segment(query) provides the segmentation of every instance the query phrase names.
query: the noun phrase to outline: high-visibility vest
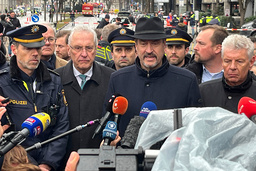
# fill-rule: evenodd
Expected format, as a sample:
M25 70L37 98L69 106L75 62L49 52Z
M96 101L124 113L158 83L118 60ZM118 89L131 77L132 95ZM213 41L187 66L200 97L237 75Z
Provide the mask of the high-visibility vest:
M213 16L206 16L206 23L209 23L213 18Z

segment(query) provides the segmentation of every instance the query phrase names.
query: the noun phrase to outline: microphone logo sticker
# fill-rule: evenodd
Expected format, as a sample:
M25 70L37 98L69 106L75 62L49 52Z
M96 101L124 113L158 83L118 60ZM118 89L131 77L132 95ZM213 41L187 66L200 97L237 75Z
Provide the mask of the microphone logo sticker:
M35 119L31 118L27 118L25 121L26 124L33 125L33 123L37 122L36 121Z
M33 130L35 131L34 134L35 136L40 134L41 132L41 128L42 127L38 126Z
M116 129L116 124L112 122L111 121L108 125L108 128L111 129Z
M149 109L144 107L141 111L140 113L144 113L147 114L151 111Z
M118 109L118 105L116 101L113 105L113 109L116 110Z

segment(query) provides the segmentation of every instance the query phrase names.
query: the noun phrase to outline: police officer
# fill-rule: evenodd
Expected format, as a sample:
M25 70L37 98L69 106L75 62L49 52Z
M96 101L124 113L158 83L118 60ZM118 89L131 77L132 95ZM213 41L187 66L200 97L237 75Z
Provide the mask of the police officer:
M42 34L48 30L44 25L34 24L33 25L25 26L7 33L7 36L11 37L13 41L11 48L14 54L10 61L10 67L0 71L0 94L1 96L10 98L10 102L7 107L7 116L9 117L2 118L2 124L6 124L7 120L11 126L11 130L18 131L22 129L21 125L27 118L36 113L41 112L45 112L49 114L51 118L51 125L46 130L36 137L28 137L21 145L26 148L33 145L38 142L41 142L65 132L69 129L68 112L67 105L65 102L64 91L62 87L60 77L52 71L48 70L46 66L40 61L41 52L41 48L45 43ZM55 170L59 167L61 160L65 154L66 145L67 143L67 137L64 137L48 144L39 149L28 152L37 162L39 166L42 170Z
M112 56L111 67L114 69L118 70L124 67L134 64L136 56L135 43L134 38L127 36L127 34L132 35L134 35L134 31L131 30L126 28L120 28L111 32L108 38L108 42L110 42L111 46L111 52Z
M165 52L168 60L170 64L180 67L184 67L188 65L190 60L190 55L188 54L190 43L192 42L192 38L185 32L181 30L177 29L166 30L167 39L166 37L166 45Z
M171 23L172 27L176 27L178 25L179 21L179 19L176 14L175 14L173 19Z
M101 39L98 43L95 59L99 64L109 66L109 62L112 61L112 58L110 44L108 41L108 37L110 33L114 30L119 28L119 26L115 24L107 24L102 30L102 34Z

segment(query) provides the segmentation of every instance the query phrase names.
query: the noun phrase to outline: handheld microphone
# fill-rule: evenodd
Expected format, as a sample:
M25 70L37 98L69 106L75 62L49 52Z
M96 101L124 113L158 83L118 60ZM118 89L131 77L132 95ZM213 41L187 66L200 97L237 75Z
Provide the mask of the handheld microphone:
M121 147L124 148L134 148L134 147L136 143L139 132L139 130L141 126L145 120L148 115L150 111L154 110L158 110L157 109L156 105L152 102L150 101L148 101L144 103L141 108L140 115L135 117L131 119L128 125L123 137L121 141Z
M121 96L120 96L116 97L116 98L113 103L112 110L115 115L114 116L114 122L116 122L117 124L118 120L119 115L123 115L127 110L128 106L128 101L125 97Z
M156 104L150 101L148 101L144 103L141 108L140 115L139 116L146 118L147 118L148 115L150 111L155 110L157 110Z
M113 121L108 121L104 130L103 131L103 137L104 141L103 145L110 145L111 141L115 139L117 135L117 123Z
M256 123L256 101L253 99L249 97L242 97L239 102L238 105L238 114L243 114L247 116L252 122Z
M100 119L98 127L96 128L92 137L92 139L96 136L94 135L100 134L98 133L102 132L103 129L106 123L110 118L113 112L112 109L113 103L116 98L117 97L121 95L118 93L114 93L116 94L113 94L109 100L107 105L106 110L107 111L105 115Z
M22 127L23 129L16 134L10 141L6 142L6 145L0 149L0 155L4 155L6 153L19 143L22 143L28 136L33 137L40 134L42 132L50 125L51 119L50 121L50 116L46 113L42 112L33 115L25 120L22 125Z

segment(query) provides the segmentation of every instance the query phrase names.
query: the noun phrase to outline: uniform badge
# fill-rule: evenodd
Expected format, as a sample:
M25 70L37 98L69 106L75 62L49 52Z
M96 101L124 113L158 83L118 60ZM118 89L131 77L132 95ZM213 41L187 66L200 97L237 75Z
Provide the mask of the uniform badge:
M63 88L61 92L63 96L63 101L65 105L65 106L69 106L68 105L65 95L64 90Z
M176 29L172 29L171 32L172 35L176 35L177 34L177 30Z
M36 25L34 25L31 29L32 34L33 33L37 33L39 31L39 27Z
M126 34L126 30L125 29L121 29L120 32L121 36L122 35Z

